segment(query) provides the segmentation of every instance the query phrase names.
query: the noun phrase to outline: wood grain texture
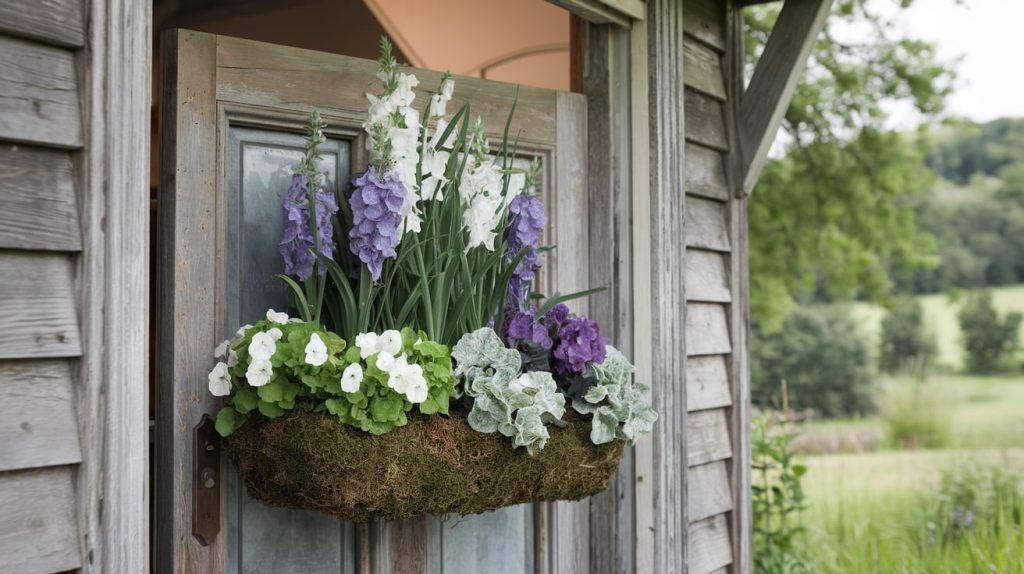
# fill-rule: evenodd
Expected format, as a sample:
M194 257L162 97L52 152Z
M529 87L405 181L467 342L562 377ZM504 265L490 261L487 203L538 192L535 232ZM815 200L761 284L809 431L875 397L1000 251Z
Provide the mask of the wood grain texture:
M78 537L72 466L61 466L44 469L0 473L0 557L0 574L50 573L76 569L82 565Z
M70 148L79 148L83 141L80 96L73 52L24 40L0 36L0 109L0 139Z
M722 153L697 144L687 143L685 160L686 172L685 188L688 195L695 195L725 201L730 197Z
M722 102L699 92L686 88L685 93L685 108L686 140L721 151L728 151L728 143L726 135L726 128L722 106Z
M688 199L686 206L686 242L688 247L727 252L730 250L729 235L729 230L726 219L726 204L719 202L696 197Z
M725 307L717 304L691 303L688 307L686 326L687 330L687 349L689 356L725 354L730 353L732 349Z
M427 517L421 516L391 523L389 537L390 569L391 574L425 574L428 570L428 542Z
M83 459L80 445L71 364L65 360L42 360L38 361L0 361L0 391L6 399L0 403L0 471L4 471L78 463Z
M732 494L729 477L727 461L716 461L709 463L690 467L688 479L689 485L688 493L689 519L692 523L712 516L730 511L732 507Z
M730 536L728 522L724 513L692 523L689 530L690 540L687 553L688 558L689 574L706 574L719 569L732 563Z
M725 356L721 355L690 357L687 366L687 407L689 412L730 406L732 402L731 390L729 384L729 378Z
M729 303L732 298L730 289L729 278L726 272L726 257L720 253L696 249L688 249L686 267L686 295L688 301L703 302L716 302Z
M725 9L726 3L715 0L686 0L683 7L684 28L687 35L691 36L720 51L725 51L726 47L725 18Z
M82 351L76 302L74 264L73 258L62 254L30 252L0 251L0 316L5 317L4 327L0 332L0 359L58 357L78 357Z
M684 38L684 82L686 86L723 102L726 98L726 92L721 60L721 54L689 38Z
M83 23L83 6L81 0L33 0L28 2L19 0L0 0L0 31L13 35L42 41L52 44L74 48L83 47L85 38Z
M687 444L688 452L688 466L694 466L714 461L727 459L732 455L727 418L725 409L715 409L690 413L688 424Z
M66 251L77 251L81 249L81 229L74 185L75 175L71 154L67 151L3 144L0 148L0 206L0 248Z

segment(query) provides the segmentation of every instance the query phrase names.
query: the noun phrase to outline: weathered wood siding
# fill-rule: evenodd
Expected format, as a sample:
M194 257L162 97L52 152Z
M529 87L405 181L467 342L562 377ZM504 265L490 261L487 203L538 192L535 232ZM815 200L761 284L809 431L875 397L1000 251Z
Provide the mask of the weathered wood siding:
M735 527L742 501L734 457L739 447L734 438L744 430L733 409L739 387L746 384L742 373L743 337L747 325L742 311L746 304L742 271L746 255L744 222L735 215L738 205L736 189L734 118L735 82L729 80L733 49L727 3L716 0L688 0L684 3L685 167L686 209L685 213L687 328L687 408L688 508L689 530L687 555L689 574L704 574L721 571L744 572Z

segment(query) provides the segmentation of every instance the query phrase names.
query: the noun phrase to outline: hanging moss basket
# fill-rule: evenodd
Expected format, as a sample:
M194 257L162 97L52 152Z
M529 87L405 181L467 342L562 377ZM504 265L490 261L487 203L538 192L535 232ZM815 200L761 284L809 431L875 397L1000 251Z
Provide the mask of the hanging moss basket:
M525 502L581 499L605 490L623 452L624 440L596 446L590 441L590 418L566 412L566 427L549 426L550 437L545 447L531 457L524 448L513 448L512 440L498 433L484 434L470 429L463 412L453 410L451 416L413 416L407 425L377 437L346 425L329 415L296 410L277 419L251 420L226 439L226 451L236 464L250 496L270 505L313 510L352 521L365 522L373 518L400 519L423 514L474 514Z

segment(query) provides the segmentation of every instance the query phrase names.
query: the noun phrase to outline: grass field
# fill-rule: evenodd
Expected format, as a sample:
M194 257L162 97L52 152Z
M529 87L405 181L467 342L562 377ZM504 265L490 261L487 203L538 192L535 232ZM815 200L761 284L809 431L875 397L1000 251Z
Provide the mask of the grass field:
M957 316L959 305L955 303L946 294L920 295L928 330L935 334L940 363L953 370L959 370L963 365L961 347L960 334ZM1024 285L992 288L994 306L1002 314L1012 311L1024 312ZM877 345L881 322L886 310L876 305L859 303L854 305L853 312L863 323L866 332ZM1024 342L1024 324L1021 324L1021 338Z

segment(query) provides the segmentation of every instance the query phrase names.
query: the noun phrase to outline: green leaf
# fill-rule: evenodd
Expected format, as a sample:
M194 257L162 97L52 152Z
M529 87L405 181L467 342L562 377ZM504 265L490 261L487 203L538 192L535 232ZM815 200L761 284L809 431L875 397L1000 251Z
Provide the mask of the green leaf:
M285 411L275 403L271 403L261 400L258 405L259 411L265 416L269 418L275 418L279 417L285 413Z
M226 437L232 434L238 427L244 419L238 417L235 409L229 406L224 406L218 413L215 424L215 428L222 437Z
M257 408L259 400L259 398L256 391L251 388L247 387L238 391L234 396L232 400L234 406L238 411L240 413L245 414Z

